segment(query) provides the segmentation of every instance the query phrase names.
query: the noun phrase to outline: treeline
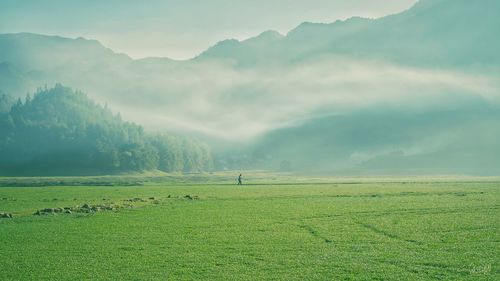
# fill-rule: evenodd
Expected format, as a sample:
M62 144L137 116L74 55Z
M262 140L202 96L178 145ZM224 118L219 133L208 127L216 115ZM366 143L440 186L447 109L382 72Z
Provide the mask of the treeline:
M10 109L13 103L10 97L4 94L0 91L0 114L5 113L7 113Z
M214 166L209 148L204 144L189 138L167 135L147 135L141 126L123 121L119 114L115 115L107 107L96 104L84 94L61 85L57 85L51 89L39 89L33 97L27 96L24 101L19 99L8 111L0 112L0 175L93 175L152 170L156 169L167 172L197 172L211 170Z

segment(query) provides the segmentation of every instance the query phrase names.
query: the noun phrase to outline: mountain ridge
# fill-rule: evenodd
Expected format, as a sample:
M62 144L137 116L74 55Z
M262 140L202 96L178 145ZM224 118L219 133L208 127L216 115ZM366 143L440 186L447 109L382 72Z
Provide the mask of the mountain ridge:
M284 35L271 30L265 31L254 37L241 41L234 39L227 39L219 42L191 59L179 61L184 62L211 59L233 60L242 65L253 65L252 61L283 60L293 60L302 55L306 57L332 53L354 57L379 55L382 59L391 59L397 62L416 63L420 61L430 63L437 60L441 64L450 64L499 63L500 59L495 50L500 47L500 40L493 40L494 44L488 47L486 52L477 52L479 47L470 42L463 46L457 43L461 36L456 32L466 32L472 41L482 42L486 38L492 39L496 37L486 26L500 26L500 21L492 10L500 9L500 2L491 0L480 0L480 4L473 5L463 0L421 0L403 12L374 19L363 18L354 16L346 20L340 20L330 23L319 23L303 22ZM58 53L64 53L64 49L72 46L78 49L77 45L82 44L92 49L94 58L112 56L111 63L128 63L136 61L124 54L118 53L102 45L98 40L81 38L72 39L59 36L41 35L30 33L21 33L9 34L0 34L0 47L5 50L18 49L2 47L5 37L11 37L22 50L25 45L37 45L40 49L49 48L53 51L62 48L46 42L53 40L66 46ZM482 14L481 22L486 22L477 28L466 24L457 25L456 19L462 17L472 17ZM27 62L18 56L14 59L20 69L26 69ZM439 37L429 38L429 30L443 34ZM454 49L455 56L447 57L446 49ZM401 52L400 47L413 52L413 56ZM36 56L23 59L34 61L40 60ZM86 60L85 52L81 52L80 60ZM0 54L0 61L6 61L5 56ZM400 45L404 38L410 43ZM53 58L54 56L44 52L47 58ZM157 59L177 61L166 57ZM360 38L370 38L370 43ZM445 30L438 26L446 26ZM151 60L156 58L145 58Z

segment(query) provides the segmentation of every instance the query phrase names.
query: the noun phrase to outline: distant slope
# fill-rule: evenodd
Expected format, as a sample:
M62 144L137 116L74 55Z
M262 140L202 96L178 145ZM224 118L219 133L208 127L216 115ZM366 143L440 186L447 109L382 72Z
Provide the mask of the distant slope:
M10 62L0 62L0 91L12 97L18 97L25 96L28 91L32 91L35 86L32 80L24 73Z
M283 169L286 162L285 170L319 173L332 172L336 173L401 174L452 174L495 175L500 174L500 149L497 144L500 137L500 129L496 125L500 119L500 107L491 107L485 104L477 104L472 107L422 113L389 111L381 112L360 112L348 115L332 116L309 120L301 125L276 130L264 136L246 152L254 159L238 164L260 163L271 169Z
M460 65L464 66L476 64L496 65L500 64L500 56L497 51L500 46L500 38L494 34L500 26L500 2L495 0L481 0L472 2L467 0L421 0L414 7L402 13L377 20L363 29L349 36L328 44L321 51L389 59L399 62L423 65Z
M194 59L192 61L203 61L216 59L238 64L240 66L250 66L258 64L265 64L277 59L284 55L281 52L283 48L282 44L281 44L285 37L276 31L266 31L255 37L241 42L237 40L233 39L222 41L207 50Z
M22 71L57 71L66 68L82 67L84 71L90 67L103 66L107 64L120 64L128 62L131 60L128 56L121 54L116 54L112 50L105 48L102 44L95 40L89 40L82 38L72 39L56 36L50 36L27 33L19 33L15 34L0 34L0 62L9 62L13 64Z

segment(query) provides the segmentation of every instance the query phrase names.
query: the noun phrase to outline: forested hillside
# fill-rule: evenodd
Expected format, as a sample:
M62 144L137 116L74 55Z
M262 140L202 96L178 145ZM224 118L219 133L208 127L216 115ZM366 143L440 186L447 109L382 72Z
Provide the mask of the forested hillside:
M73 175L104 174L158 169L167 172L179 171L186 172L196 172L212 169L212 159L208 146L193 140L174 136L146 134L141 126L123 121L119 115L115 115L105 106L97 105L84 94L59 85L51 89L40 89L32 98L28 95L24 101L19 99L8 112L0 113L0 175Z

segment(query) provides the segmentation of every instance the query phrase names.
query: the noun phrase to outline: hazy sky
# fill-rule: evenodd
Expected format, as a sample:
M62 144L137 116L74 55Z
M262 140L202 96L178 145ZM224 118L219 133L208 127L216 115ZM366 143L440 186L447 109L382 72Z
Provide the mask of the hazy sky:
M0 33L27 32L96 39L118 52L125 52L133 57L164 56L180 59L190 58L201 52L220 40L231 38L243 39L254 36L265 30L273 29L285 34L303 21L320 22L331 22L353 16L378 17L404 10L413 5L418 0L165 0L161 1L109 0L0 0Z

